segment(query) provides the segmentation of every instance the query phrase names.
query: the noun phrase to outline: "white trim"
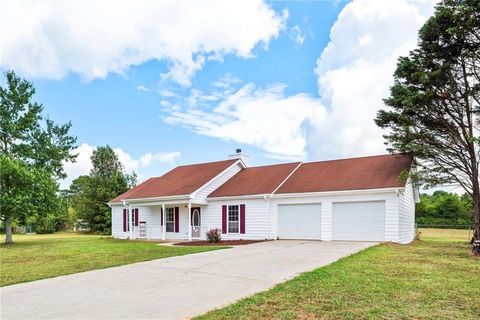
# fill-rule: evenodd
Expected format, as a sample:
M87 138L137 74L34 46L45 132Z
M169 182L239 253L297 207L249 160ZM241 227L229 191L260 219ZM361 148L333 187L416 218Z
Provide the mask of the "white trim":
M241 159L237 159L234 163L225 169L220 173L218 174L213 178L204 184L196 190L190 194L190 197L193 198L195 197L197 193L206 187L218 178L235 166L240 163L245 169L246 167L246 166Z
M165 218L164 222L166 233L177 233L175 232L176 218L175 211L175 207L167 207L169 208L165 208ZM174 209L172 210L173 216L173 221L170 222L173 222L173 231L168 231L166 230L167 222L167 214L166 210L168 210L169 209Z
M383 193L388 193L402 191L405 187L395 187L393 188L388 188L366 189L354 190L332 191L315 192L295 193L275 194L271 197L276 199L281 198L304 197L321 196L344 195L355 194L353 195L360 194Z
M174 200L178 199L179 200L183 199L187 200L184 202L187 202L190 197L190 195L186 194L188 195L178 195L172 196L158 197L144 198L128 199L122 200L118 202L108 202L108 204L115 205L118 203L121 204L123 201L123 203L128 202L128 203L135 202L143 202L141 201L147 202L151 201L168 200Z
M334 195L363 194L376 193L386 193L402 191L405 187L396 187L392 188L387 188L367 189L351 190L333 191L311 192L300 193L270 194L241 195L237 196L210 197L208 197L207 200L214 201L233 200L240 199L249 199L264 198L266 201L268 197L275 198L305 197L318 196L329 195L327 196Z
M163 225L161 225L162 229L162 240L165 240L166 238L166 209L165 204L162 204L162 209L161 213L162 217Z
M247 199L264 198L267 196L269 196L269 194L258 194L254 195L245 195L231 196L213 197L208 197L207 200L216 201L228 200L243 199Z
M274 189L270 195L271 196L273 196L278 189L290 178L303 163L304 162L300 162L292 171L277 187L277 188Z
M272 192L269 196L264 197L267 202L266 205L266 222L265 239L269 239L270 227L270 200L271 198L280 187L290 178L303 163L304 162L299 162L299 163L291 172Z
M227 204L227 234L233 234L235 235L240 234L240 206L239 204L235 204L231 205ZM231 221L233 222L237 222L238 230L237 232L230 232L230 221L229 216L230 218L229 211L230 207L232 207L235 206L237 207L237 212L238 220L236 221Z
M129 231L129 238L130 240L133 239L133 232L132 215L131 206L129 203L128 208L128 215Z
M191 241L192 239L192 233L191 212L191 202L189 202L188 205L187 213L188 219L188 241Z

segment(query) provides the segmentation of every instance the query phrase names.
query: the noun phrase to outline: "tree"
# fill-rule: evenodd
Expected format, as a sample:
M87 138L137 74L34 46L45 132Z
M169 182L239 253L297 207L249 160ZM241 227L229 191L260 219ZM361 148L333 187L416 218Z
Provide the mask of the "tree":
M92 168L89 175L80 176L71 183L70 190L71 205L76 212L78 217L84 220L89 226L92 231L103 233L110 232L111 224L111 216L110 209L106 203L120 194L126 191L136 183L136 177L135 173L130 174L125 174L122 165L113 149L108 145L104 147L98 147L91 156Z
M48 211L55 210L59 200L56 179L65 177L62 162L67 161L74 161L76 155L70 153L75 146L76 138L68 134L72 123L57 125L53 121L42 116L43 105L31 101L36 91L31 83L20 78L11 70L5 73L6 87L0 87L0 162L1 166L0 183L0 217L5 224L6 230L6 243L12 243L12 222L16 219L25 220L33 216L41 217L46 215Z
M472 200L470 196L466 193L461 196L456 194L443 191L436 191L432 194L420 194L420 203L416 204L416 222L420 224L435 225L461 225L468 226L472 225L473 219Z
M480 77L480 0L444 0L435 8L435 13L419 31L418 47L407 56L399 59L389 97L383 101L391 109L379 111L375 120L378 126L390 130L384 136L391 152L401 152L414 157L418 171L415 177L420 184L433 185L453 182L460 184L473 200L475 230L474 239L480 242L480 188L479 184ZM480 255L480 248L474 245L472 251L473 255Z

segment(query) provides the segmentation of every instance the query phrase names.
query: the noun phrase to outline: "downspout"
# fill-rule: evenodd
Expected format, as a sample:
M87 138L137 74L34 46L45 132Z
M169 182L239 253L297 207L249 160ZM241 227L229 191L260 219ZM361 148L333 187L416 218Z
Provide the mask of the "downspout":
M129 239L132 240L133 238L133 228L132 217L131 206L129 203L128 208L128 213L129 229Z
M264 198L267 201L266 206L266 228L265 239L268 240L269 236L270 218L270 210L269 212L270 204L270 200L271 196L265 195Z

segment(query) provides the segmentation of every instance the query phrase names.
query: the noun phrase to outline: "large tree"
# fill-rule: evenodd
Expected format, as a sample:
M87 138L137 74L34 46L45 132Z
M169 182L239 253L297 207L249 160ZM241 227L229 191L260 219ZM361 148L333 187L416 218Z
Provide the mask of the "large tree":
M74 161L76 155L70 153L75 146L76 138L69 134L71 123L59 125L42 116L43 105L32 101L35 89L31 83L17 76L13 71L5 72L6 85L0 87L0 199L0 219L5 223L6 231L6 243L12 243L12 222L16 219L24 219L35 215L40 218L56 208L53 202L59 201L56 179L65 177L62 164L65 161Z
M92 168L89 175L81 176L74 180L70 188L70 193L71 205L76 212L78 217L88 224L91 230L100 233L106 233L110 232L111 224L111 214L110 209L106 203L120 194L126 191L136 183L136 176L134 172L130 175L124 173L124 169L116 154L112 148L108 145L104 147L98 147L91 156Z
M460 184L473 200L475 230L473 239L480 242L480 188L479 183L480 133L480 0L445 0L437 5L434 14L419 31L418 48L414 50L406 57L400 57L394 76L395 81L385 102L389 109L379 111L375 120L378 126L389 130L385 137L390 151L406 153L414 157L418 172L416 179L428 185L435 185L454 182ZM473 240L473 255L480 255L480 249Z

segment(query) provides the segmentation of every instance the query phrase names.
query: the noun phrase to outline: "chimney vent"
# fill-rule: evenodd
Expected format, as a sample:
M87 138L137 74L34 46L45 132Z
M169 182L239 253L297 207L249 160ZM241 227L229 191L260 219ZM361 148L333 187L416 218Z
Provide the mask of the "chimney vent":
M241 159L246 166L248 166L249 158L250 158L247 154L243 153L241 149L239 148L238 147L235 151L235 153L228 156L229 159Z

